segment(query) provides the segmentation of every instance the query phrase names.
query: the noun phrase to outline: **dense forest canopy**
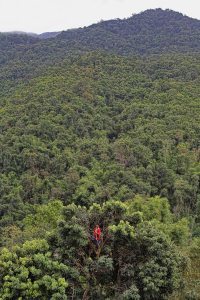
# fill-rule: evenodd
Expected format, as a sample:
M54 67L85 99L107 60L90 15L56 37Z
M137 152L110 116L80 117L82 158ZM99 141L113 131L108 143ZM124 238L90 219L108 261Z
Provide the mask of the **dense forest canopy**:
M173 11L157 9L143 12L128 19L102 22L85 28L63 32L48 39L18 34L0 34L0 41L0 201L0 299L189 299L199 299L200 233L200 156L199 147L200 135L199 106L200 88L200 21L189 18ZM91 240L94 224L99 224L102 230L102 240L98 248Z

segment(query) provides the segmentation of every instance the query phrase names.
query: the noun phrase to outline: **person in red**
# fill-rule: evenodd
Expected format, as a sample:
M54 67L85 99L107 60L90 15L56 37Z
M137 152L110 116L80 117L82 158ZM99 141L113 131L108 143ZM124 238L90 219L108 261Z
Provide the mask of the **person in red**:
M101 230L99 226L100 225L96 225L93 232L93 235L97 245L99 245L101 240Z

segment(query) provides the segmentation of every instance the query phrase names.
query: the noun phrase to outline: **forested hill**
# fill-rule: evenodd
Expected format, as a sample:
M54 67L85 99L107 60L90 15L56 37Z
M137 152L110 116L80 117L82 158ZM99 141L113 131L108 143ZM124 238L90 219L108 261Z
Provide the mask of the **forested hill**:
M102 22L85 28L63 32L57 37L66 39L70 45L74 43L78 47L86 47L90 49L99 49L108 50L120 54L144 54L159 53L173 51L179 51L183 52L190 51L196 51L200 50L200 21L184 16L180 13L168 10L157 9L155 10L148 10L142 13L135 15L128 19L120 20L120 19Z
M81 299L84 293L88 292L89 298L112 299L124 295L122 299L133 299L129 297L135 294L135 299L155 299L159 300L175 291L181 285L181 272L187 262L182 258L192 259L192 267L199 264L200 207L199 202L199 152L198 145L200 129L199 123L200 67L199 56L189 55L177 55L148 58L128 58L98 53L88 53L42 69L31 78L24 76L19 82L11 77L3 80L0 97L1 104L0 167L0 245L9 248L0 252L0 284L0 296L11 295L7 299L16 299L15 295L25 295L24 299L37 299L38 293L48 299L57 294L62 299L70 298L76 292L76 299ZM106 241L98 252L88 239L96 222L101 224ZM198 268L196 272L188 271L184 280L188 280L184 293L190 292L196 285L199 277Z
M45 59L48 57L54 59L57 57L61 58L67 54L74 52L81 52L91 50L103 50L118 54L127 55L140 54L138 55L151 54L157 54L173 52L198 52L200 49L200 21L184 16L180 13L169 10L156 9L152 9L133 16L127 19L120 20L120 19L105 21L82 28L69 30L58 33L45 33L34 37L26 35L15 34L13 35L9 34L6 40L6 34L0 34L0 50L1 52L12 44L12 51L16 51L15 46L21 44L20 50L17 46L17 53L13 52L19 57L36 60L40 58ZM30 46L27 48L27 43Z
M0 261L0 299L11 300L49 299L120 300L167 300L199 299L200 287L200 155L199 147L200 133L200 83L199 22L172 11L157 9L144 12L128 19L103 22L85 28L63 32L53 38L46 39L22 34L0 34ZM93 233L95 224L99 224L102 231L100 241L95 239Z

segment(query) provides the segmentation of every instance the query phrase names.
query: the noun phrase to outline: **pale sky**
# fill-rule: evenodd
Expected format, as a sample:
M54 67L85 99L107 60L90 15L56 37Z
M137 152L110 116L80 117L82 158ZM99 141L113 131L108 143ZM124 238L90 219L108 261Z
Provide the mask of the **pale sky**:
M0 31L22 31L40 33L50 31L57 31L86 26L90 25L99 21L117 18L125 18L129 17L133 14L143 11L150 8L157 8L159 7L165 9L167 8L175 10L194 18L200 19L200 0L0 0Z

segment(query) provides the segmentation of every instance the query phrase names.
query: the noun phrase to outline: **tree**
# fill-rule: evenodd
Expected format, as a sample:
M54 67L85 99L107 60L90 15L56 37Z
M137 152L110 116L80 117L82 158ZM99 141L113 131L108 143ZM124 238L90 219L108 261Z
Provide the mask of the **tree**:
M49 240L53 253L73 270L67 279L69 282L68 297L72 297L75 292L76 298L106 299L107 298L114 299L118 298L127 299L133 291L134 299L163 299L168 295L178 288L181 269L181 257L168 238L164 233L160 231L149 221L142 222L140 216L140 212L131 212L128 205L119 201L108 201L101 206L98 204L94 204L87 209L73 204L66 207L63 213L63 218L58 225L58 233L50 236ZM101 243L98 248L92 241L91 236L95 224L99 224L103 232Z
M65 278L68 270L67 266L53 259L49 250L49 246L45 240L33 240L30 242L26 242L20 247L16 247L11 253L7 248L3 248L0 253L0 299L26 299L28 300L33 299L67 299L66 294L66 289L68 284Z

